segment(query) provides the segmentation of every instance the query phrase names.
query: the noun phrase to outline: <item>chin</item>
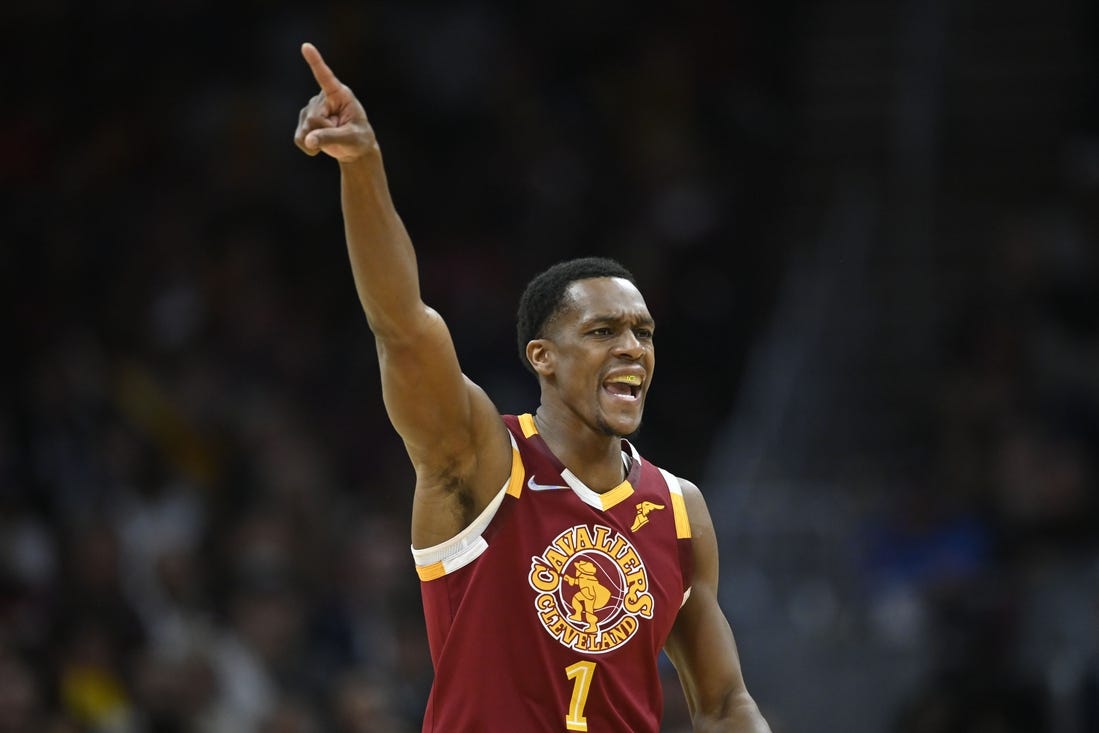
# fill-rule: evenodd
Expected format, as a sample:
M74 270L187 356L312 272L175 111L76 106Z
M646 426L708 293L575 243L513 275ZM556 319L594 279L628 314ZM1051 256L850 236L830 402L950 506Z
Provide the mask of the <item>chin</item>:
M636 419L630 418L614 421L609 421L601 418L598 422L598 426L604 434L611 437L626 438L636 433L641 427L641 419L639 415Z

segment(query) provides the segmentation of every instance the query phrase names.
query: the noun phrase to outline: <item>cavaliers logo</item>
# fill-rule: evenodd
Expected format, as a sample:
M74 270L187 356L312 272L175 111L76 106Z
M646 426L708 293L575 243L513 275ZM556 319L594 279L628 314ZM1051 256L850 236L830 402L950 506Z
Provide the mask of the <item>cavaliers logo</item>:
M638 617L651 620L653 613L653 597L648 591L647 572L639 554L625 537L607 527L579 525L571 528L557 536L541 556L533 556L528 583L536 591L535 608L542 625L550 635L569 648L590 653L607 652L627 642L639 628Z

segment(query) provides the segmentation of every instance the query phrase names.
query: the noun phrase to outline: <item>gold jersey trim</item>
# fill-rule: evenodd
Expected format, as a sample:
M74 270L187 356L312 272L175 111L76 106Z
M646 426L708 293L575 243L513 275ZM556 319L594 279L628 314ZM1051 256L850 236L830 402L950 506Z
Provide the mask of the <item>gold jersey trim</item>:
M688 539L692 537L689 517L679 480L663 468L659 469L665 480L669 489L676 529L677 539Z
M512 466L508 484L506 486L506 493L511 496L518 499L522 493L525 470L519 450L514 440L514 436L511 436L509 430L509 435L512 441Z

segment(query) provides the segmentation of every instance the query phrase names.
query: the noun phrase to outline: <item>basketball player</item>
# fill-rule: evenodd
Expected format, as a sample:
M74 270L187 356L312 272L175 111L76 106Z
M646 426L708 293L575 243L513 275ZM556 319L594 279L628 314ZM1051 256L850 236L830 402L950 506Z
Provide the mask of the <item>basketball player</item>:
M345 234L356 289L377 345L385 407L417 474L410 531L435 675L422 730L440 733L534 733L566 731L656 733L663 709L657 658L663 648L676 666L696 731L770 731L744 684L732 631L717 601L718 557L711 519L698 487L648 463L624 437L638 430L654 367L653 320L629 271L610 259L585 258L556 265L532 280L521 297L518 322L520 356L539 381L542 399L533 414L500 416L489 396L462 374L446 323L421 300L415 251L390 198L378 142L360 102L336 77L311 43L301 49L321 91L301 110L294 143L310 156L323 152L339 161Z

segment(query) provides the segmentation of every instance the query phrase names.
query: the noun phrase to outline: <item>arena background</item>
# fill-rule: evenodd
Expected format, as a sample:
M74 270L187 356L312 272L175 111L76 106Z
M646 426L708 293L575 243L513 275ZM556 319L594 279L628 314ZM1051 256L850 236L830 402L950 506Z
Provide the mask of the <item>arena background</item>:
M537 393L513 354L513 312L522 283L545 264L580 253L616 256L635 271L658 321L659 368L638 444L643 453L703 486L722 542L722 600L737 634L747 680L776 733L931 733L965 731L1084 733L1099 730L1099 474L1099 269L1099 15L1086 0L721 3L262 2L77 3L5 3L1 286L5 329L0 421L0 731L356 732L416 730L431 675L407 537L411 471L382 410L372 341L356 300L342 243L336 163L302 156L290 140L299 110L315 88L297 49L309 39L364 102L381 139L396 202L419 250L425 297L449 319L466 371L510 411L531 409ZM670 666L666 731L689 730Z

